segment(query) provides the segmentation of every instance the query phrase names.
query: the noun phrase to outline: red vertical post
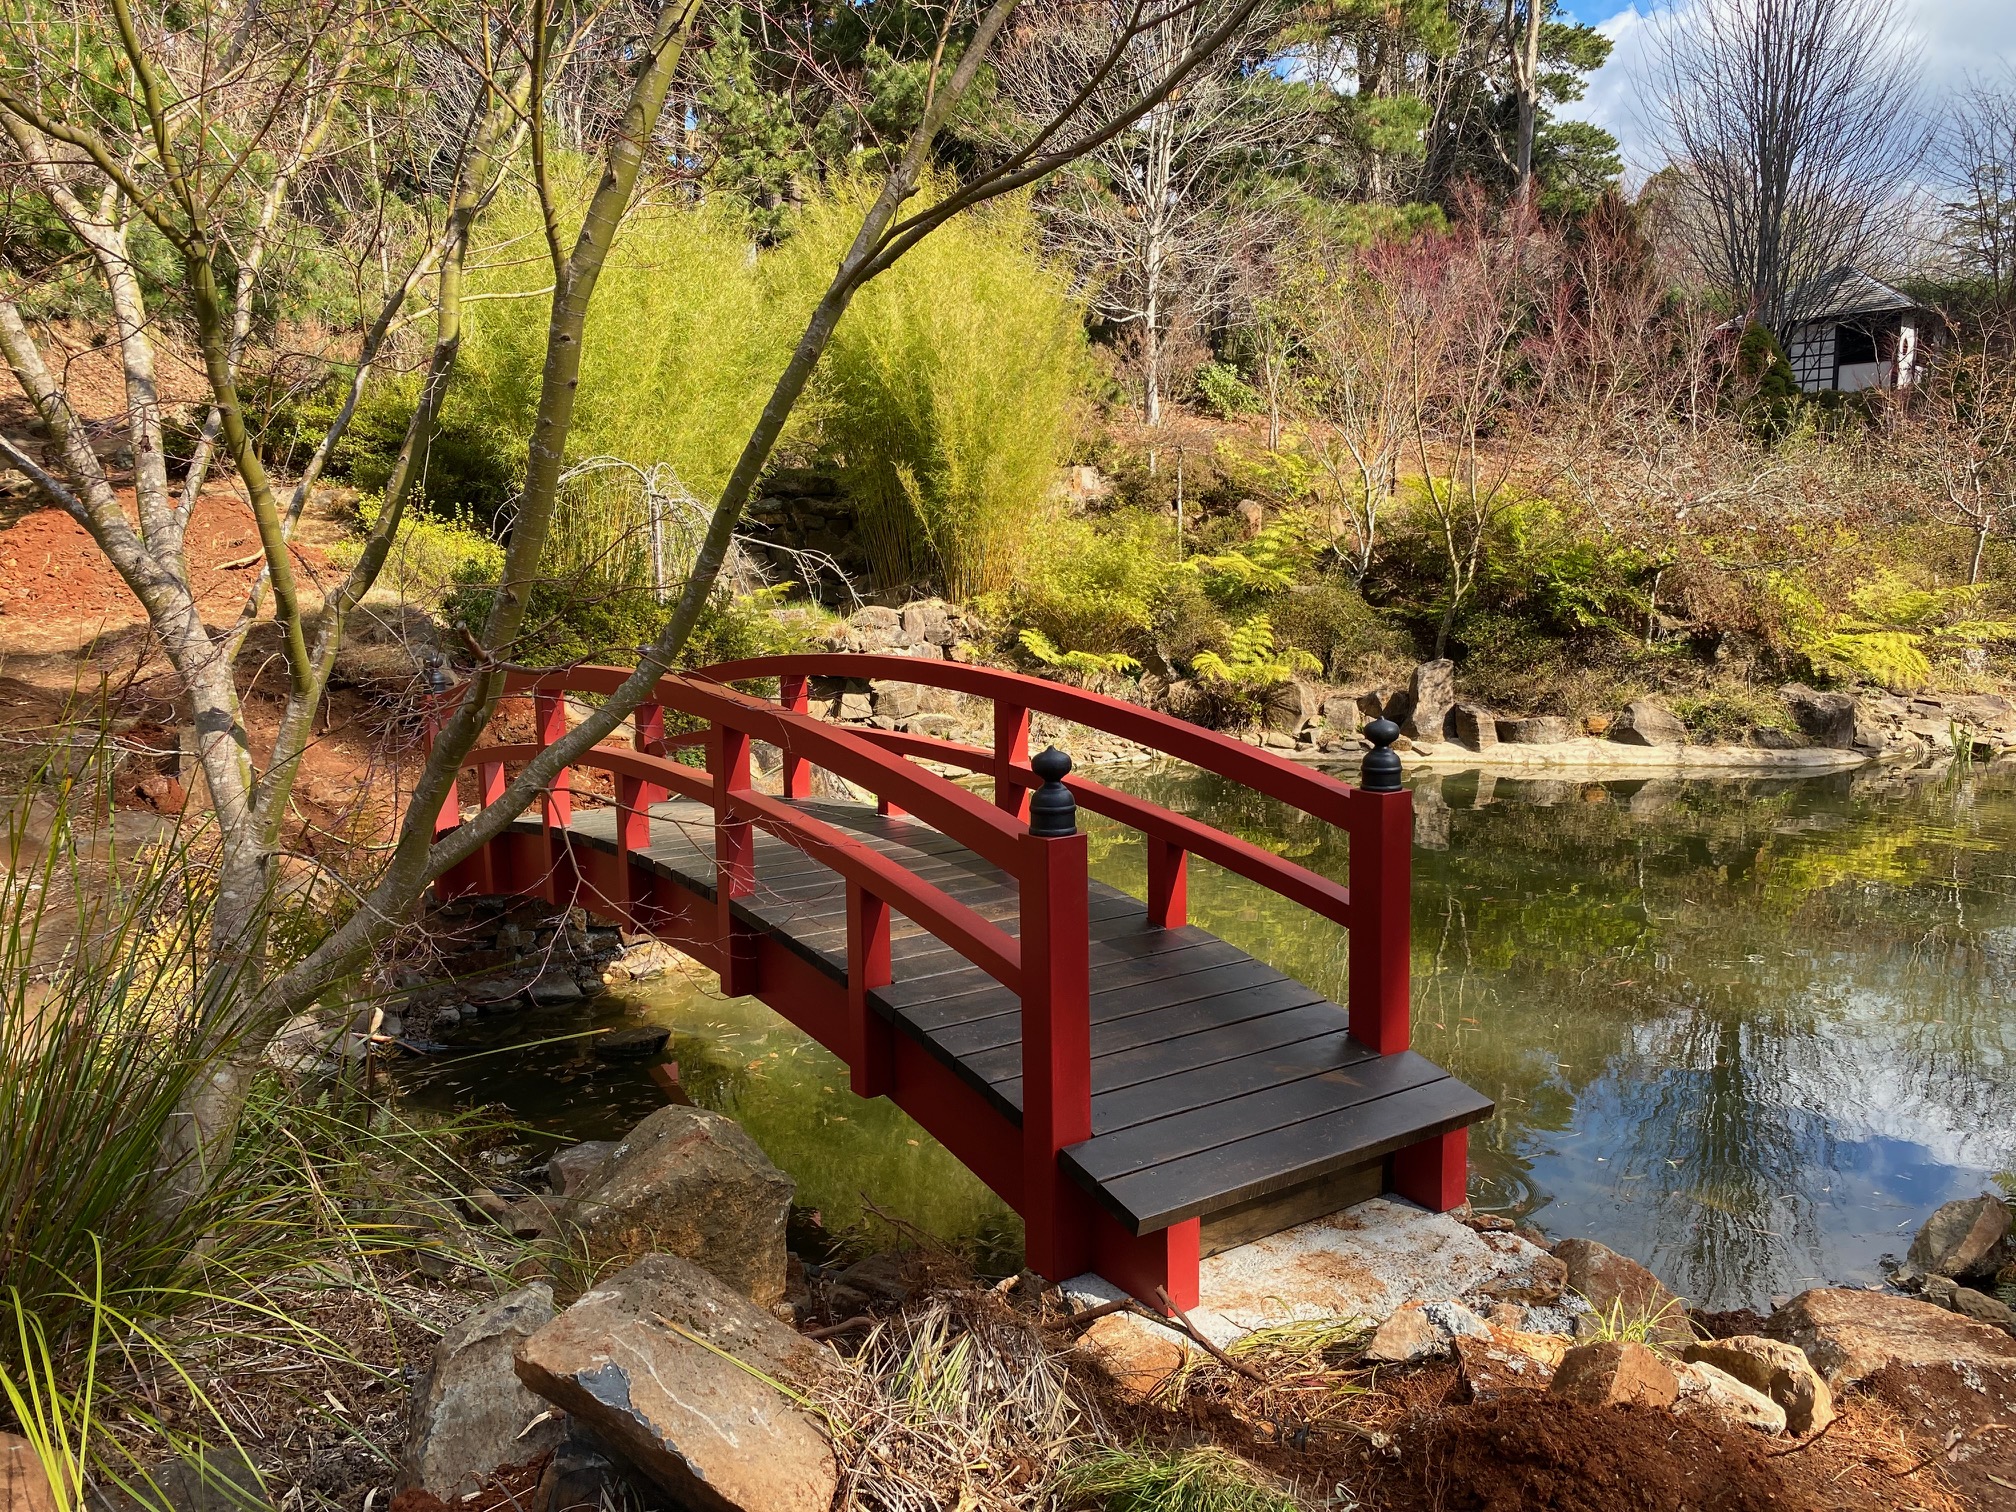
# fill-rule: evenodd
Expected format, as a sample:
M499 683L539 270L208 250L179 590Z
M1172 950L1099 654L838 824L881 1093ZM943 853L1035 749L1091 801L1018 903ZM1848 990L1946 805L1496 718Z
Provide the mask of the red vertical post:
M644 927L637 905L652 895L648 875L640 875L631 858L634 851L648 849L650 820L649 808L656 785L632 776L619 774L617 780L616 846L617 850L617 896L614 900L628 917L633 927Z
M558 905L572 905L574 890L567 828L571 820L571 770L562 768L542 794L541 805L547 864L542 892L548 902ZM563 738L568 731L563 694L556 692L539 692L534 695L537 741L544 748Z
M1062 1171L1059 1152L1091 1136L1088 839L1075 831L1075 805L1060 779L1070 769L1069 757L1052 748L1035 758L1035 771L1046 780L1030 803L1031 829L1022 842L1020 917L1025 1249L1028 1266L1053 1281L1085 1271L1092 1259L1092 1216L1086 1194Z
M788 752L783 753L782 766L783 796L787 799L802 799L811 797L811 765L803 759ZM809 679L803 675L787 674L780 678L780 703L783 708L797 714L809 714Z
M668 754L665 735L663 706L655 703L638 705L633 714L633 746L641 754L664 757ZM641 820L641 826L631 843L635 849L647 849L649 844L650 811L652 806L665 800L670 791L661 784L641 779L636 795L636 810Z
M1156 928L1181 928L1187 924L1187 852L1173 843L1149 835L1147 842L1148 893L1147 902L1149 926Z
M1412 800L1403 783L1399 756L1390 748L1401 732L1393 721L1381 719L1367 725L1364 732L1373 745L1363 761L1359 783L1347 800L1347 823L1350 840L1348 874L1350 896L1348 1010L1350 1035L1379 1054L1398 1054L1410 1044L1411 862L1413 838Z
M847 1008L846 1041L851 1090L861 1097L886 1096L893 1091L894 1048L891 1028L868 1003L868 992L893 981L889 904L851 880L847 884Z
M998 807L1025 821L1028 817L1029 789L1010 773L1011 764L1027 762L1030 730L1029 711L1025 708L996 701L994 710L995 801Z
M505 765L500 762L483 762L478 765L479 802L486 808L502 799L507 785ZM494 840L478 853L480 891L488 897L504 893L497 860L500 840Z
M753 824L733 812L733 795L751 790L751 743L748 734L716 723L710 732L710 765L713 777L716 818L716 904L722 990L731 996L747 996L755 991L755 934L733 916L733 899L751 895L755 888Z
M886 796L877 795L877 814L887 817L902 817L905 812L900 806Z
M1447 1212L1467 1200L1467 1128L1458 1128L1396 1151L1391 1158L1391 1190L1433 1212Z

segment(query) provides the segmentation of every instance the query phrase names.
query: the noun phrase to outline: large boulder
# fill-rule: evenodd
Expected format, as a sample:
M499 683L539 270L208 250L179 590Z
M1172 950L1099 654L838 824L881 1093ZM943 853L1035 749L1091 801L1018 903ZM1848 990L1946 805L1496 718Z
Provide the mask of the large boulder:
M1653 1338L1672 1344L1684 1344L1692 1339L1684 1304L1644 1266L1591 1239L1573 1238L1557 1242L1551 1254L1566 1268L1565 1288L1584 1299L1595 1313L1625 1323L1645 1322Z
M1648 747L1674 747L1686 744L1688 736L1684 723L1665 706L1652 699L1638 699L1630 702L1618 720L1609 729L1609 738L1619 743Z
M1454 663L1448 657L1418 664L1414 670L1406 697L1406 712L1400 719L1403 734L1411 740L1435 742L1443 739L1446 719L1455 700L1454 683Z
M1770 1398L1713 1365L1703 1362L1683 1362L1676 1373L1679 1390L1678 1411L1712 1417L1731 1424L1746 1426L1771 1435L1783 1433L1787 1426L1787 1412Z
M2012 1223L2009 1205L1997 1195L1987 1194L1946 1203L1934 1212L1914 1238L1907 1257L1909 1266L1922 1273L1957 1279L1987 1279L2012 1257L2010 1240Z
M804 1339L706 1270L672 1255L652 1255L599 1284L517 1348L518 1379L572 1416L681 1506L712 1512L826 1512L837 1487L836 1464L823 1427L786 1393L800 1393L838 1366L823 1347Z
M525 1464L558 1445L563 1432L556 1420L535 1424L547 1406L519 1383L513 1368L514 1349L555 1318L551 1287L540 1282L506 1296L472 1314L437 1341L430 1371L412 1397L408 1439L400 1476L401 1486L418 1488L450 1502L474 1488L500 1466Z
M1498 745L1497 719L1489 710L1475 704L1459 703L1454 705L1448 718L1449 729L1456 740L1472 750L1485 751Z
M1784 1411L1788 1431L1801 1436L1824 1429L1835 1416L1831 1391L1802 1350L1785 1342L1754 1335L1741 1335L1689 1345L1685 1351L1685 1361L1709 1365L1769 1398Z
M1322 704L1317 690L1307 683L1299 680L1290 680L1273 686L1263 695L1262 710L1263 723L1268 730L1292 736L1317 723L1322 714Z
M572 1196L600 1182L607 1174L619 1142L595 1140L581 1142L557 1151L550 1157L545 1168L546 1179L552 1191L560 1197Z
M1871 1377L1887 1365L1968 1367L2016 1374L2016 1340L2001 1330L1924 1302L1884 1292L1822 1287L1799 1294L1773 1313L1764 1328L1767 1335L1801 1348L1833 1392Z
M1674 1370L1661 1356L1644 1344L1625 1340L1609 1340L1582 1345L1566 1350L1548 1385L1549 1396L1585 1406L1642 1405L1661 1409L1673 1405L1680 1391Z
M1855 747L1857 706L1854 697L1845 694L1820 692L1802 684L1794 683L1782 687L1779 692L1802 732L1814 745L1845 750Z
M565 1216L579 1228L596 1260L633 1259L649 1254L671 1254L695 1261L759 1305L768 1306L783 1298L785 1282L785 1230L794 1186L735 1121L701 1108L673 1105L652 1114L631 1131L612 1154L607 1174L571 1201Z
M1558 716L1531 716L1520 718L1499 719L1496 723L1496 734L1499 741L1508 744L1533 745L1562 743L1574 737L1575 731L1570 719Z

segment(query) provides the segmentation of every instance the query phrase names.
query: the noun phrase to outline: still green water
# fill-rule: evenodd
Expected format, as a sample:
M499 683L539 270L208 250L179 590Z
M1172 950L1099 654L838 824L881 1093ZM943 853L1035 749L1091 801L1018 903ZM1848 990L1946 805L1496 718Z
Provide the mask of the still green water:
M2016 1164L2016 773L1960 769L1943 773L1874 771L1807 778L1589 781L1460 775L1418 777L1414 907L1415 1046L1497 1100L1498 1116L1472 1133L1472 1198L1479 1207L1533 1220L1555 1236L1591 1235L1643 1260L1703 1305L1752 1304L1826 1280L1870 1281L1938 1203L1978 1191ZM485 1022L492 1053L406 1073L424 1100L498 1103L559 1138L611 1137L661 1102L641 1070L598 1067L572 1042L516 1049L512 1042L641 1018L673 1027L672 1057L695 1100L739 1117L834 1232L862 1222L864 1193L885 1212L971 1247L989 1267L1011 1268L1020 1242L1015 1217L894 1107L851 1097L842 1064L753 1001L724 1001L705 979L660 981L609 994L585 1011ZM1253 885L1199 864L1190 885L1194 921L1342 1000L1346 957L1343 932ZM1173 764L1105 779L1342 878L1346 847L1341 835L1226 781ZM1138 838L1093 821L1094 874L1139 895L1146 865Z

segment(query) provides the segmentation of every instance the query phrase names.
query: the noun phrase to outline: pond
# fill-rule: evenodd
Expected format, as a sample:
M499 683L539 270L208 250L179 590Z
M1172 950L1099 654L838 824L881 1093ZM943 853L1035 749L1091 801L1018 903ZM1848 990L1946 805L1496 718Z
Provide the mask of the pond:
M1554 1236L1591 1235L1641 1259L1702 1306L1750 1305L1824 1281L1873 1282L1931 1209L2016 1167L2016 773L1960 768L1943 772L1870 770L1816 777L1590 780L1417 774L1414 915L1415 1046L1498 1101L1498 1116L1472 1133L1472 1199L1480 1208L1534 1221ZM613 992L576 1015L488 1023L501 1039L647 1019L666 1024L690 1095L741 1119L835 1232L862 1221L864 1192L886 1213L972 1248L988 1269L1012 1269L1020 1236L1014 1216L892 1106L852 1098L840 1063L754 1002L723 1000L707 980L674 979ZM572 1041L434 1065L408 1076L429 1101L487 1099L566 1139L616 1134L662 1101L642 1071L593 1067ZM1342 932L1259 888L1199 864L1189 890L1194 921L1341 1000L1346 956ZM1226 781L1172 763L1106 779L1342 878L1343 837ZM1139 895L1146 865L1138 839L1094 820L1094 874Z

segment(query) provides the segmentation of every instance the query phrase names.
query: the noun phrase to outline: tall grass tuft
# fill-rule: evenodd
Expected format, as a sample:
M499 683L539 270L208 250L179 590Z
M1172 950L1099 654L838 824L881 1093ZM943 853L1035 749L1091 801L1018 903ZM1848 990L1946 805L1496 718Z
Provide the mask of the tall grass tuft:
M836 460L856 506L872 572L884 589L902 589L934 577L958 601L1007 587L1014 580L1062 460L1087 373L1082 319L1063 278L1038 252L1035 223L1025 203L959 216L860 292L838 327L817 379L822 446ZM809 208L790 241L771 257L773 286L824 284L859 220L866 188L854 183Z
M1295 1512L1297 1501L1260 1470L1220 1447L1204 1445L1180 1450L1112 1447L1088 1456L1067 1467L1059 1480L1065 1505L1099 1508L1101 1512Z

